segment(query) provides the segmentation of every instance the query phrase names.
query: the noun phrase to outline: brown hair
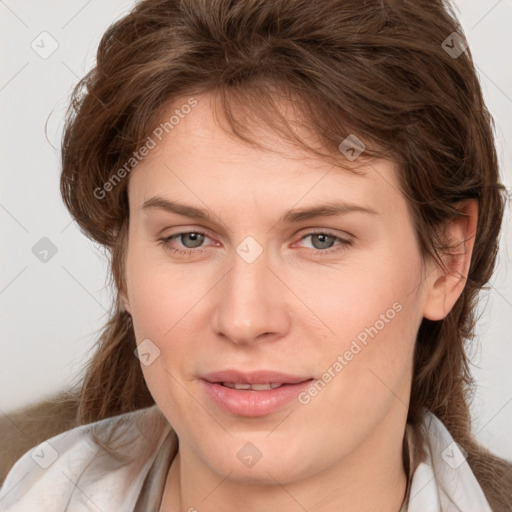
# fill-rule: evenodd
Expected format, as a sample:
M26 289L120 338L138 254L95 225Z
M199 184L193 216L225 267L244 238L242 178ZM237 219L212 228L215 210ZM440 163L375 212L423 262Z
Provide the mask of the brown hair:
M153 132L168 102L208 92L217 92L232 131L249 144L257 144L242 121L242 112L257 116L280 134L324 156L340 155L338 145L352 133L368 144L364 155L390 157L399 164L401 190L407 198L422 256L435 258L439 263L450 248L440 235L442 225L460 214L456 203L467 198L478 198L479 208L477 234L465 289L448 315L442 321L423 321L418 332L408 422L418 424L423 407L437 415L468 454L468 461L495 511L511 510L512 470L510 464L480 447L472 436L468 403L474 387L466 352L474 334L476 298L493 273L504 206L490 113L486 108L469 49L455 57L441 44L454 32L463 33L450 6L440 0L321 0L144 0L106 31L99 46L96 65L75 87L63 137L61 191L67 208L86 235L109 250L116 293L125 289L124 262L128 222L127 177L113 182L113 177ZM154 404L134 353L135 341L131 318L117 300L86 373L79 400L79 422L85 423ZM300 140L276 107L279 94L291 98L324 145L322 152Z

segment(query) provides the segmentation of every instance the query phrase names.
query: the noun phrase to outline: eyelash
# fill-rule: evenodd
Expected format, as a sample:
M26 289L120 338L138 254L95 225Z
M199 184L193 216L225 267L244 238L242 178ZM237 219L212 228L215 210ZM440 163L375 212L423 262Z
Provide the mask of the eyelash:
M176 238L178 238L182 235L187 234L199 234L204 236L210 238L205 232L198 230L194 230L195 231L180 232L164 238L160 238L158 241L162 244L165 249L170 251L174 254L178 254L182 256L191 255L195 253L199 255L202 251L202 248L194 249L179 249L171 247L171 241ZM322 234L333 238L337 241L341 242L338 246L333 246L338 248L336 249L331 248L323 250L312 249L313 254L322 256L325 255L331 255L340 252L348 247L352 245L352 241L340 237L328 231L322 231L324 230L307 233L306 235L302 236L300 240L302 240L310 236Z

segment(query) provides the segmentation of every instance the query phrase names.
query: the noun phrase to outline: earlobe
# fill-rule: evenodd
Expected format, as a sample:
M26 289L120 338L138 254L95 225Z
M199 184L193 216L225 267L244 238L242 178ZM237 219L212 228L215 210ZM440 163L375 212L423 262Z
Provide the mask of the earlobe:
M445 225L443 234L450 247L450 253L441 255L445 269L437 262L431 262L432 266L427 277L427 296L424 304L423 317L434 321L444 319L451 310L464 289L469 271L476 234L478 215L478 201L474 199L468 199L454 205L463 215L452 220Z

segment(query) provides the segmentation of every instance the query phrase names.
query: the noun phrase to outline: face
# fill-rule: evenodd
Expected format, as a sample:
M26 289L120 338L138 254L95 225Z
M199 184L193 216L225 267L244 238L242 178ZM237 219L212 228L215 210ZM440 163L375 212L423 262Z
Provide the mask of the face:
M396 167L389 161L359 158L350 164L340 151L339 161L359 169L361 176L286 144L255 124L253 131L271 150L252 148L220 127L212 112L212 96L197 96L198 103L133 171L129 185L130 222L126 266L127 290L123 297L133 320L137 343L141 344L143 374L154 399L178 434L182 456L214 473L239 481L266 482L276 479L283 484L310 476L383 448L383 439L395 440L395 448L401 445L408 405L414 343L425 303L422 281L424 269L405 200L399 189Z

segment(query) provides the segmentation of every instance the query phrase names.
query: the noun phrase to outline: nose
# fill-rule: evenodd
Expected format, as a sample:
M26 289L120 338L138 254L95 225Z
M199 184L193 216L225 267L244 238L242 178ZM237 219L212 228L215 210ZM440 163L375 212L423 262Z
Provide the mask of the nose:
M236 344L250 344L255 341L270 340L278 339L285 335L290 326L289 312L286 302L286 293L285 286L276 276L276 271L269 268L265 250L256 260L249 263L237 254L234 254L232 267L218 286L218 300L212 321L212 326L217 335L222 336Z

